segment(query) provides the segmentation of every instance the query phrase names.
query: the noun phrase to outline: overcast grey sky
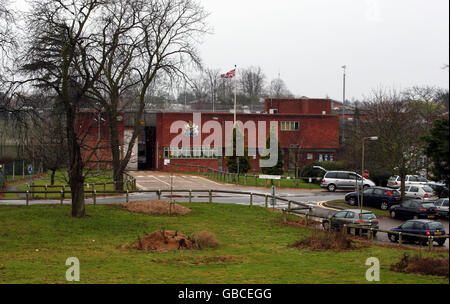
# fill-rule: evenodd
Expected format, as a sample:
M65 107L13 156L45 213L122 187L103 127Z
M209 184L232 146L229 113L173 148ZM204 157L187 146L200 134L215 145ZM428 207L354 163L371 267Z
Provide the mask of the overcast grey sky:
M213 34L206 37L200 48L205 67L219 68L225 72L233 68L235 64L239 67L260 66L266 74L268 80L276 78L279 72L293 94L311 97L323 97L327 96L342 101L342 65L348 65L347 99L359 98L369 93L372 88L381 87L393 87L400 89L414 85L432 85L448 88L449 72L441 68L449 62L449 0L443 0L241 0L201 0L206 10L210 12L209 23L213 29Z

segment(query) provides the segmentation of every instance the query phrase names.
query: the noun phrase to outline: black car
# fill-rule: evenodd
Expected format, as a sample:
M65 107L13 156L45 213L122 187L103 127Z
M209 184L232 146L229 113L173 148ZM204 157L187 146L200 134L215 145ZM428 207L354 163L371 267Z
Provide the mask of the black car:
M438 209L433 203L427 202L423 202L415 200L410 200L400 203L402 204L392 206L390 209L390 214L392 218L414 219L418 219L422 218L427 219L434 219L437 217L437 213Z
M428 220L410 220L395 228L392 228L391 231L400 232L410 234L414 234L426 236L441 236L446 234L445 230L442 224L439 222ZM428 240L427 238L415 237L414 236L402 235L402 241L411 242L418 242L422 244L427 244ZM398 234L394 234L388 233L388 238L393 242L397 242L399 238ZM436 240L439 246L443 246L446 240L445 238L441 238Z
M399 203L401 199L401 195L399 191L390 188L380 187L371 187L371 188L364 190L363 206L373 206L379 208L383 210L388 210L391 206ZM357 192L351 192L346 195L345 199L348 204L353 206L358 205L361 199L361 193Z
M323 228L326 230L340 230L344 224L357 224L361 226L361 231L358 228L357 235L360 232L367 232L367 230L371 228L378 229L379 227L379 221L375 215L370 211L362 210L362 214L359 209L349 209L341 211L334 214L330 217L322 221ZM374 237L376 234L376 230L373 233Z
M436 195L440 198L444 198L448 197L448 188L446 185L437 183L430 183L426 185L430 187L431 187Z

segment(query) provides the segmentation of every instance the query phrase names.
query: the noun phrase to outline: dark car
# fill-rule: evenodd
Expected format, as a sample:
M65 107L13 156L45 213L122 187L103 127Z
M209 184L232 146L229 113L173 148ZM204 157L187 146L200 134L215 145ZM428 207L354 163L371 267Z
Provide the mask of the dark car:
M437 217L437 213L438 209L433 203L427 202L423 202L415 200L410 200L400 203L402 204L392 206L390 209L390 214L392 218L415 219L421 219L419 218L428 219L434 219Z
M363 206L373 206L379 208L383 210L388 210L391 206L399 203L401 199L401 195L399 191L390 188L380 187L371 187L371 188L364 190ZM345 199L348 204L353 206L358 205L361 199L361 193L357 192L351 192L346 195Z
M440 198L443 198L448 197L448 189L446 185L437 183L430 183L426 185L430 187L431 187L436 195Z
M446 234L445 230L442 224L439 222L428 220L410 220L395 228L392 228L391 231L428 236L442 236ZM421 244L427 244L428 240L427 238L415 237L414 236L402 235L402 241L411 242L418 242ZM394 234L388 233L388 238L393 242L397 242L399 238L398 234ZM445 238L440 238L435 240L439 246L443 246L446 240Z
M322 221L322 224L325 230L340 230L344 224L360 224L361 226L362 232L367 232L367 230L371 228L378 229L379 227L379 222L376 216L372 212L364 210L361 211L357 209L348 209L346 210L340 211L334 214L330 217ZM372 233L376 236L376 230Z

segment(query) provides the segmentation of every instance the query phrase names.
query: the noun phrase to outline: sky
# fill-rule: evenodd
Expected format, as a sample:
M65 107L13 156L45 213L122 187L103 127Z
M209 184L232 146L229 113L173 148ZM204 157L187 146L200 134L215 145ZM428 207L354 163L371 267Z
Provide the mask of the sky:
M204 65L209 68L220 69L225 73L236 65L238 69L253 66L260 66L265 73L268 81L280 76L285 82L289 90L297 96L305 96L319 98L328 97L342 101L343 81L343 65L347 65L346 99L360 99L370 94L371 90L379 88L393 88L399 90L415 85L428 85L449 88L449 70L442 67L449 63L449 0L252 0L199 0L209 14L208 22L212 29L212 34L205 36L203 42L199 47Z

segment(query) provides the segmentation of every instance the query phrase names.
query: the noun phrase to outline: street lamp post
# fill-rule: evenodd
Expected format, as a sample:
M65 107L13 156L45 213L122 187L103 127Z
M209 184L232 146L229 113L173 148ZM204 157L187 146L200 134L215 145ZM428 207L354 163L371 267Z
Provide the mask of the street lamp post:
M377 141L379 137L375 136L371 136L373 137L364 137L362 141L362 156L361 181L361 193L360 214L360 218L362 215L363 202L364 194L364 162L365 144L365 140Z
M343 73L343 94L342 113L342 142L346 141L345 140L345 130L344 126L345 120L345 108L346 90L346 70L347 66L345 64L343 67L342 65Z

